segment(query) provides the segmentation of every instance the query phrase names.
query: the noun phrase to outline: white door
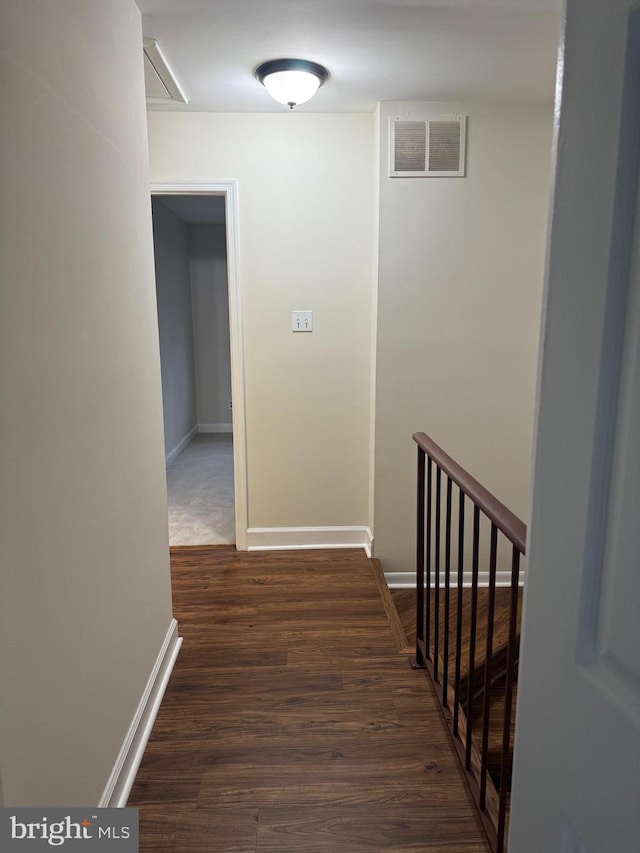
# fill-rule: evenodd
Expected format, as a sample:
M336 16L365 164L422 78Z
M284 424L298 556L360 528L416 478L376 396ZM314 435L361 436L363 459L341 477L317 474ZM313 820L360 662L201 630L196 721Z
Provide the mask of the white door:
M539 385L532 510L519 691L509 853L628 853L640 851L640 218L637 174L640 160L640 4L627 0L568 0L559 72L559 112L556 116L555 165Z

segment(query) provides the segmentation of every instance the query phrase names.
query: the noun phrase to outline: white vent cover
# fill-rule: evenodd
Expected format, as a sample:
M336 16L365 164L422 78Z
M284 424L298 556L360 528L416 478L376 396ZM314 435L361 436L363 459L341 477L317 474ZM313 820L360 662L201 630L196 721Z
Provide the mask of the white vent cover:
M390 121L390 160L389 173L390 177L463 177L465 171L466 116L456 115L443 115L425 119L404 118L399 116L392 117Z

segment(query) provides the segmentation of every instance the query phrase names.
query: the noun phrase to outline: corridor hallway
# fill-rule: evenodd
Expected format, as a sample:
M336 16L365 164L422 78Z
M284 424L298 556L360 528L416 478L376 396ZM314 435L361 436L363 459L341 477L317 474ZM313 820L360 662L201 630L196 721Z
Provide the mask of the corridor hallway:
M369 560L361 550L258 552L236 552L232 546L172 548L173 609L184 641L128 803L140 808L140 853L360 853L367 850L382 853L488 853L489 849L444 722L427 678L398 655Z

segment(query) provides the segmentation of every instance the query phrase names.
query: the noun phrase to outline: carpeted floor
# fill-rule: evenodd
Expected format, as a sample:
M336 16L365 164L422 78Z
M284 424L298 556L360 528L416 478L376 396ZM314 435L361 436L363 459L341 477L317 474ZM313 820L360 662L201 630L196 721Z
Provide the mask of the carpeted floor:
M167 480L169 511L169 540L171 546L181 545L230 544L235 542L233 459L232 435L228 434L199 434L167 469Z

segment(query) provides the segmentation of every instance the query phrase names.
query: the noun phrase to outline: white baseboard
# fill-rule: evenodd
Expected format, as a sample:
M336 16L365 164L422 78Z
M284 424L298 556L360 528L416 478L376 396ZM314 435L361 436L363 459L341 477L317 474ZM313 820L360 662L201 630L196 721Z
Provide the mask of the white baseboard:
M232 433L233 431L232 423L212 424L201 424L199 423L197 427L197 432L201 434L228 433Z
M352 526L340 527L252 528L247 529L247 540L248 550L291 550L345 548L363 548L370 557L373 540L371 531L368 527Z
M389 588L415 588L416 584L416 576L415 572L385 572L385 578ZM496 587L511 587L511 571L498 571L496 574ZM489 587L489 572L485 572L478 573L478 587ZM472 572L463 572L463 587L471 587L472 581ZM457 585L457 573L452 571L451 576L451 586ZM433 589L435 582L435 573L431 573L431 585ZM520 573L520 586L524 586L524 573ZM444 589L444 575L441 574L440 585Z
M367 535L368 542L367 540L363 546L366 553L367 557L371 559L374 553L374 540L372 532L370 528L366 526L365 530Z
M198 432L198 426L195 426L188 434L184 436L182 440L165 456L165 463L167 466L172 463L175 459L185 448Z
M178 636L178 622L172 618L170 625L141 699L111 774L99 802L97 807L125 807L138 769L182 642L182 638Z

